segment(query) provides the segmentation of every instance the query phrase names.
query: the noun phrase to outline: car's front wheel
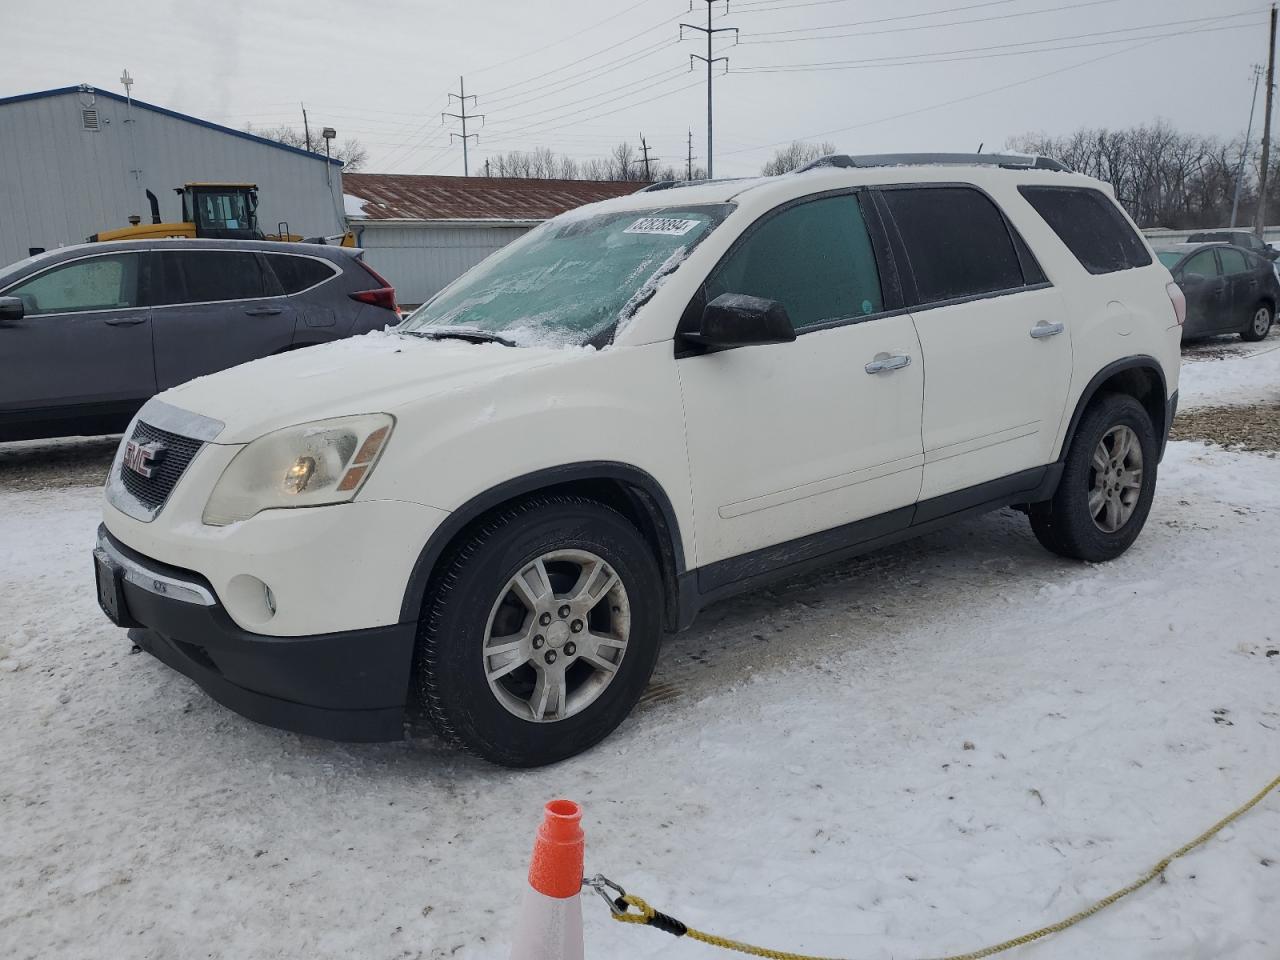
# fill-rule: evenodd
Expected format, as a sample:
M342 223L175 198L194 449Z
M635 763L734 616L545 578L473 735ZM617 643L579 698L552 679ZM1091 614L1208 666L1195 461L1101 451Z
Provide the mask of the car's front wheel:
M1132 396L1111 393L1094 401L1082 417L1069 448L1060 482L1052 500L1032 505L1029 512L1033 530L1041 545L1062 556L1093 562L1111 560L1123 553L1139 535L1149 512L1154 495L1159 449L1155 429L1145 408Z
M1273 321L1273 314L1269 304L1261 303L1256 306L1248 327L1241 332L1242 339L1253 342L1265 339L1269 334Z
M556 496L529 500L495 513L454 550L428 592L420 625L415 673L419 707L443 738L497 764L525 767L551 763L583 751L607 736L626 717L645 688L656 662L661 634L661 581L656 562L643 536L623 515L601 504L573 497Z

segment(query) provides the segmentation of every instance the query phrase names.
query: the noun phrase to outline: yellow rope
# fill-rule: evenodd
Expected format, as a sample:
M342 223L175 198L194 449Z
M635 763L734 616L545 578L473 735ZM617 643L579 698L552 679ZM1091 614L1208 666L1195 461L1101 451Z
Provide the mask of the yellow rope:
M1264 788L1244 804L1192 840L1162 859L1136 881L1108 895L1090 906L1063 920L1018 937L976 951L940 958L936 960L979 960L1034 941L1064 930L1097 913L1145 885L1162 873L1172 862L1205 843L1227 826L1250 810L1280 785L1279 775ZM838 960L831 958L773 950L714 935L685 926L684 935L709 945L771 960ZM637 896L623 895L620 899L638 912L613 913L614 920L637 924L651 924L658 913L647 902Z

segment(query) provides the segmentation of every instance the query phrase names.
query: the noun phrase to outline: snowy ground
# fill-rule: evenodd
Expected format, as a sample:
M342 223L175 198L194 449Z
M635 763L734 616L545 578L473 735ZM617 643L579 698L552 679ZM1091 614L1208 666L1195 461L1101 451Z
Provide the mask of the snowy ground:
M516 774L460 758L431 742L354 748L257 727L209 701L194 685L130 646L95 608L88 551L98 514L96 488L0 490L0 953L0 957L214 957L503 958L541 803L562 794L585 804L589 865L691 924L782 948L861 958L933 956L977 948L1063 917L1131 879L1259 789L1280 767L1280 461L1183 442L1170 445L1149 527L1126 557L1099 568L1062 562L1037 547L1022 516L1006 511L714 609L666 646L654 684L637 714L600 748L554 768ZM1280 950L1280 796L1276 796L1150 886L1073 930L1012 955L1033 958L1274 958ZM1280 384L1280 351L1259 356L1274 340L1184 365L1183 399L1188 405L1258 401ZM594 894L585 901L589 958L711 958L712 949L610 921Z

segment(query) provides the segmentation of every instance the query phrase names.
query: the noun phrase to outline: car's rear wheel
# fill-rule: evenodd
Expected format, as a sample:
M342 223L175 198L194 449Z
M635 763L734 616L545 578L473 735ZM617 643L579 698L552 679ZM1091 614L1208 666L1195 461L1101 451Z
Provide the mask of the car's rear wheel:
M1159 446L1149 414L1137 400L1129 395L1109 394L1095 400L1083 416L1072 441L1058 487L1052 500L1032 505L1029 512L1033 530L1041 545L1062 556L1093 562L1112 560L1128 549L1140 533L1149 512L1155 489Z
M1270 306L1265 303L1259 303L1256 307L1248 327L1240 333L1243 340L1254 342L1265 339L1269 334L1273 321L1273 313Z
M608 735L629 713L645 687L656 663L661 631L661 582L656 562L644 538L624 516L603 505L571 496L530 499L490 517L451 554L429 591L420 625L415 674L419 707L442 737L492 762L521 767L551 763L583 751Z

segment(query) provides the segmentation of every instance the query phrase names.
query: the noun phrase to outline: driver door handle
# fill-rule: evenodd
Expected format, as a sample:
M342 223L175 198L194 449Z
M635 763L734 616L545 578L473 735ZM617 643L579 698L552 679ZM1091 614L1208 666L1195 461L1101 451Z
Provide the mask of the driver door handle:
M911 357L907 355L900 355L878 354L875 359L865 365L864 369L867 374L879 374L907 367L911 362Z
M1041 339L1055 336L1064 332L1064 324L1060 322L1050 323L1043 321L1039 321L1030 331L1030 336L1035 339Z
M278 306L259 306L246 308L244 312L250 316L262 316L277 315L283 312L283 308Z
M124 317L112 317L104 319L105 324L113 326L130 326L146 322L147 316L126 316Z

